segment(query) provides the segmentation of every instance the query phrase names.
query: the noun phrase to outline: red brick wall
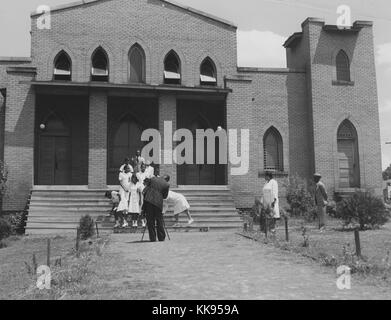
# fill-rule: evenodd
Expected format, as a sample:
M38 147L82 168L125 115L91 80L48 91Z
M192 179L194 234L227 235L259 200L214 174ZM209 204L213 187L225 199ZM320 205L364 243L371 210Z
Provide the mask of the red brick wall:
M344 32L325 32L322 23L310 21L304 24L304 37L309 42L308 63L310 67L309 78L310 95L313 118L313 123L315 170L320 172L324 177L324 181L331 191L339 187L338 177L337 130L344 119L349 119L356 128L358 134L361 181L361 187L375 190L379 195L381 191L381 159L379 117L374 54L373 34L372 26L364 26L358 33ZM331 83L336 80L335 57L340 49L346 50L351 62L351 76L354 86L336 86Z
M5 134L4 153L4 160L7 165L9 174L7 185L7 191L4 199L3 210L23 210L26 205L29 193L33 184L33 180L34 172L33 168L34 158L34 136L35 102L35 95L30 85L26 84L21 84L20 81L30 81L34 75L29 73L13 73L8 75L9 80L7 85Z
M106 179L107 171L107 96L105 92L92 91L90 95L89 112L89 167L88 180L89 188L94 189L105 189L107 185L107 177Z
M283 184L287 176L287 173L298 174L303 177L308 177L308 164L310 160L307 137L307 107L305 74L300 72L275 72L265 70L240 74L246 78L242 80L228 80L228 86L233 89L233 93L229 95L227 102L227 120L229 129L250 129L250 165L249 174L242 176L231 176L229 171L229 183L234 193L236 205L242 208L251 207L254 202L254 198L262 195L262 189L265 182L264 177L264 155L263 136L272 125L278 130L282 137L283 142L284 174L275 175L281 188L281 198L284 198Z
M91 55L98 46L102 46L107 52L110 60L110 81L117 83L126 83L128 79L128 53L133 44L138 43L145 49L146 59L146 83L159 84L163 82L163 61L166 54L173 48L182 60L182 84L190 86L199 85L200 81L199 75L200 65L206 56L210 56L216 64L218 75L218 84L222 87L224 75L235 72L237 60L236 47L236 29L189 12L184 10L157 0L116 0L114 1L103 1L66 10L52 12L51 30L39 30L36 26L36 16L32 20L32 54L33 62L38 68L38 80L51 80L53 72L53 61L57 53L62 49L66 50L72 59L73 65L73 80L85 82L90 80Z

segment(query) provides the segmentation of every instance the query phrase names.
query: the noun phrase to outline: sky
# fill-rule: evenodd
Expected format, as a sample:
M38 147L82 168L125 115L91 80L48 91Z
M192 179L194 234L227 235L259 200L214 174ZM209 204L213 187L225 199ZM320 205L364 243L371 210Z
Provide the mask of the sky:
M177 0L175 1L229 20L238 25L238 66L268 67L286 67L285 51L282 45L286 38L294 32L301 31L301 22L308 17L317 17L325 19L327 24L337 24L338 13L337 8L342 5L350 6L353 21L358 20L369 20L374 22L375 45L381 131L382 155L383 170L391 164L391 144L386 146L386 142L391 142L391 77L391 1L386 0L267 0ZM71 2L73 0L1 0L0 11L0 56L30 56L30 13L41 5L54 6Z

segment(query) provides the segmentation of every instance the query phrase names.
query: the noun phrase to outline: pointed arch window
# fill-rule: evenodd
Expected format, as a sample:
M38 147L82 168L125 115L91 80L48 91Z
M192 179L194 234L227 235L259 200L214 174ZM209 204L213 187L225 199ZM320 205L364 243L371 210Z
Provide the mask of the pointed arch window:
M350 63L349 58L344 50L340 50L336 58L336 66L337 80L340 81L351 81L350 72Z
M273 127L269 128L264 136L263 142L264 146L264 170L278 171L280 172L284 171L283 160L283 143L282 138L278 130Z
M164 83L167 84L181 84L181 65L180 60L177 54L172 49L166 56L164 60Z
M105 50L101 47L98 47L94 52L92 56L91 81L100 81L107 82L109 79L109 62L107 54Z
M72 76L72 64L71 59L68 54L64 51L62 50L56 57L54 61L54 80L65 80L70 81Z
M216 67L213 61L208 57L202 63L200 69L200 81L201 85L205 85L216 86L217 84L217 76Z
M145 53L141 46L137 44L136 44L130 49L129 54L129 60L130 70L129 81L133 83L145 83Z

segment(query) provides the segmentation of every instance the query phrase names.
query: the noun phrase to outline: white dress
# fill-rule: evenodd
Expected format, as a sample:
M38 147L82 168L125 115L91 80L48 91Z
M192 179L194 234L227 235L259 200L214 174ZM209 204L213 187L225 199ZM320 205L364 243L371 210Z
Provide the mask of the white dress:
M279 204L278 193L278 184L276 180L272 179L264 185L263 192L263 205L267 207L268 206L272 207L271 206L271 205L276 198L276 200L274 208L274 218L280 218Z
M181 213L191 208L186 198L181 194L171 191L169 191L167 199L164 200L163 209L163 213L167 213L169 206L173 206L174 215L180 214Z
M130 182L131 174L129 173L120 172L119 177L120 185L120 189L119 193L121 198L117 211L127 211L128 209L129 198L130 192L129 193L130 187Z
M131 183L130 188L130 192L129 205L128 212L131 213L136 213L140 214L141 212L141 207L142 203L140 203L141 198L142 186L140 183L135 184Z
M141 171L137 173L137 177L139 181L139 182L142 186L144 184L144 180L149 177L148 176L148 175L147 171L143 172L142 173Z
M149 166L146 168L147 178L153 178L155 175L155 171L153 167L151 166Z

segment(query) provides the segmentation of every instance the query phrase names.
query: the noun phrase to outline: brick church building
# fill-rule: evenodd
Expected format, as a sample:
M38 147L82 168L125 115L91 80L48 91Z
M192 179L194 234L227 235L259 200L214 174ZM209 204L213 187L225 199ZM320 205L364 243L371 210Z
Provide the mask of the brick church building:
M372 22L356 21L350 28L340 29L319 19L309 18L302 23L301 29L285 41L287 68L250 68L237 66L237 27L232 23L194 9L167 0L88 0L51 9L51 29L37 28L38 13L31 14L31 58L0 58L0 158L6 163L9 172L7 192L3 202L3 210L24 210L32 190L42 187L48 189L65 188L77 190L104 190L118 184L118 169L124 157L131 155L144 146L140 136L145 129L154 128L163 131L164 121L172 121L174 128L203 129L209 128L250 129L250 165L248 174L236 176L230 174L230 165L191 165L160 164L159 172L170 174L174 186L228 186L232 192L236 208L251 208L255 196L262 194L264 170L273 170L278 182L294 174L310 179L315 171L320 172L330 192L360 188L381 193L382 184L379 118Z

